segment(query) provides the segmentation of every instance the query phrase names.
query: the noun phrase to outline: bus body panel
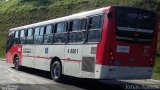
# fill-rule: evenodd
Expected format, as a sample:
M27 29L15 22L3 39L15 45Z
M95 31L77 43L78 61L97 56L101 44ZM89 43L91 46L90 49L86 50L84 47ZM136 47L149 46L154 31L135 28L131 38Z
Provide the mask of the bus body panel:
M35 53L35 45L23 45L22 48L23 52L22 50L22 64L21 65L23 66L30 67L34 68L35 66L35 57L34 59Z
M81 70L80 65L82 61L83 47L83 45L66 45L65 49L64 53L65 51L65 57L62 59L64 63L63 72L64 74L78 77L81 77L81 72L80 74Z
M16 55L19 57L19 61L21 65L22 63L22 46L21 45L13 44L15 45L11 45L13 46L9 48L11 49L7 52L6 57L6 62L10 63L14 63L14 59Z
M96 44L91 44L87 45L82 45L84 46L83 49L83 54L81 66L81 77L84 78L94 78L95 76L95 67L94 67L96 62L96 58L97 46Z
M49 71L49 68L47 68L51 66L50 65L51 58L48 57L48 54L49 50L48 45L36 45L35 48L35 56L34 54L35 58L34 60L35 62L35 67L33 68L44 70Z
M48 46L48 56L50 58L50 62L52 59L56 57L60 59L62 63L62 66L64 66L64 63L62 59L64 59L65 56L65 52L64 53L66 45L50 45ZM50 63L48 68L50 72L50 65L51 63ZM63 71L62 71L62 74L64 72L64 69L62 69ZM63 67L62 67L63 68Z
M98 79L147 79L151 78L153 69L153 67L129 67L113 66L101 65L97 64L95 67L97 71L95 74L95 78Z

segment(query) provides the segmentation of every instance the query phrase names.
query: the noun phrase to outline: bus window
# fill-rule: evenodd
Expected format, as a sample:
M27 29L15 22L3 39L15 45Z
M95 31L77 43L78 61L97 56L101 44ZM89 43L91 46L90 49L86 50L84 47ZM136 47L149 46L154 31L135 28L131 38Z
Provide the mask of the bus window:
M40 27L36 27L38 28L35 28L34 36L35 36L39 35L40 29Z
M45 34L51 34L52 32L52 25L47 25L46 28Z
M56 33L59 33L66 32L66 23L62 22L63 23L59 23L57 24Z
M14 31L10 31L9 33L8 40L8 45L11 46L13 45L14 41L14 34L15 32Z
M44 28L46 27L41 27L40 30L40 35L43 35L44 33L45 28L44 30Z
M25 44L25 30L21 30L20 33L20 44Z
M99 42L101 38L101 33L102 25L103 15L97 15L99 16L94 16L89 19L89 25L88 38L88 42Z
M86 24L87 20L86 19L82 19L80 20L76 20L72 21L72 31L81 30L85 30L86 28Z
M138 10L134 8L130 9L132 8L116 8L116 37L117 40L122 40L135 42L146 43L151 43L154 35L153 34L154 30L155 18L154 19L155 15L155 14L152 13L147 11L142 10Z
M86 34L86 30L85 32L86 28L87 19L78 19L80 20L75 20L71 21L70 25L71 23L71 29L72 29L70 33L69 31L69 43L80 43L84 42Z
M15 33L14 42L15 44L19 44L19 31L16 31Z
M34 44L42 44L43 40L44 27L37 27L36 29L35 27L34 40Z
M15 36L15 38L18 38L19 36L19 31L16 31Z
M44 35L44 42L45 44L49 44L53 42L53 34L52 25L47 25L46 28Z
M14 43L14 31L10 31L8 36L7 39L6 52L8 52L8 51L12 46Z
M20 37L24 37L24 30L21 30L20 35Z
M63 22L56 24L56 29L55 27L56 30L54 38L54 43L67 43L68 39L68 35L66 34L69 34L65 31L67 31L67 23L66 22Z
M29 44L33 44L33 29L29 29L25 32L27 33L26 42L24 43Z

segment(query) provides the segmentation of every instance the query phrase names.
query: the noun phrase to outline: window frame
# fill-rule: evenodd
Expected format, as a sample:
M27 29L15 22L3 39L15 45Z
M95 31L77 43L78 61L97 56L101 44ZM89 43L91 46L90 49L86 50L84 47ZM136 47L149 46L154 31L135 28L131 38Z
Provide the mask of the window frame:
M8 33L6 45L7 47L6 52L14 43L15 35L15 31L9 31Z
M107 13L99 13L101 14L92 15L87 17L88 21L87 19L87 31L86 42L84 43L89 44L96 44L101 42L103 29L104 21L106 14ZM99 28L93 29L88 27L90 27L90 20L92 17L96 17L97 16L101 16L102 17L101 20L102 20L101 23L101 27ZM97 31L100 30L101 31L100 34L101 32L100 36L100 40L97 42L88 42L89 40L88 41L88 36L90 31Z
M70 38L69 37L70 37L70 33L80 33L85 32L87 36L87 34L88 20L88 18L80 18L76 19L73 19L69 21L69 26L68 35L68 44L84 44L86 41L86 35L83 42L83 39L82 42L70 42ZM82 20L86 20L86 22L85 29L78 29L80 30L76 29L78 30L73 30L73 21L77 21L75 20L81 21Z
M25 29L24 29L20 30L20 38L24 37L25 35ZM21 36L22 32L23 31L23 36Z
M33 45L34 43L34 28L33 27L31 28L27 28L25 34L26 34L25 37L26 35L25 44L30 45ZM30 44L27 43L27 38L30 37L32 37L32 43L28 43ZM31 36L30 35L28 32L29 32L30 29L32 31ZM29 35L30 36L28 36L28 35Z
M34 27L34 28L33 32L34 30L33 37L33 44L36 45L42 45L44 40L44 37L45 25L40 25L42 26L38 26ZM41 43L37 43L37 41L35 44L35 37L41 37L42 36L42 42ZM38 35L36 34L35 33L36 28L39 28L39 34ZM39 35L41 34L41 27L44 27L43 34L44 35Z
M14 44L18 44L19 46L20 42L20 30L16 30L14 33ZM18 37L16 33L18 32Z
M40 26L38 26L34 28L34 35L32 36L38 36L40 35ZM38 35L36 33L36 28L39 28L38 31L39 31Z
M20 36L20 30L16 30L15 33L14 39L15 38L19 38ZM18 31L18 36L16 36L16 34Z
M54 27L54 30L53 35L54 33L53 40L53 44L57 44L55 45L59 44L62 45L64 44L68 44L68 34L69 22L68 21L70 20L63 20L65 21L57 22L54 24L53 23ZM63 43L55 42L55 36L58 34L67 34L66 37L67 35L66 39L67 38L66 42ZM57 24L59 24L60 23L65 23L65 30L66 28L65 32L58 32L57 34Z
M43 37L43 44L45 45L49 45L54 43L54 36L55 28L55 24L48 24L44 26L46 27L45 28ZM45 36L50 36L51 35L52 36L52 40L51 43L46 43L44 42L45 40ZM47 26L51 26L51 30L50 34L46 34Z
M54 26L56 25L52 24L48 24L44 26L46 27L45 28L44 35L49 35L54 33ZM51 26L51 30L50 34L46 34L47 26Z
M34 35L34 28L29 28L28 28L26 33L26 37L30 37ZM29 29L31 30L32 29L32 31L31 36L28 36L29 32L28 34Z
M74 19L69 22L71 23L72 21L72 26L71 29L73 32L76 31L82 31L87 29L87 18L77 18L79 19ZM85 29L79 29L73 30L73 26L74 22L73 24L74 21L78 21L79 22L84 20L86 20L85 24L86 22ZM82 22L81 25L82 27ZM79 27L79 26L78 25L78 27Z
M22 29L21 31L20 29L20 44L25 44L26 42L26 29ZM21 37L21 33L23 30L23 37ZM23 41L24 41L24 42L23 43Z
M59 22L55 23L55 32L53 33L57 33L57 26L59 23L65 23L65 28L66 30L62 32L58 32L59 33L66 33L68 29L67 25L68 27L68 22L66 21L61 21L63 22Z

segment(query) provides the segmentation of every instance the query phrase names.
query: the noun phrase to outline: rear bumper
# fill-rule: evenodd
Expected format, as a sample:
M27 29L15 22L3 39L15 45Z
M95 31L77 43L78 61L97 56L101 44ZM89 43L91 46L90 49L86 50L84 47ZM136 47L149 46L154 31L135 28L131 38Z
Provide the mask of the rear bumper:
M96 64L95 71L95 78L100 79L150 79L152 75L153 67L127 67L113 66L97 65Z

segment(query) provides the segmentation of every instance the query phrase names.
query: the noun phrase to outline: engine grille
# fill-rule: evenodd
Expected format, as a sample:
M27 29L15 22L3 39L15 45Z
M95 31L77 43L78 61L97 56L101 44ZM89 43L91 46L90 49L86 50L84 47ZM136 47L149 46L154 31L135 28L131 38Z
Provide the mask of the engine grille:
M94 72L95 64L95 58L93 57L83 57L82 62L82 71L93 72Z

